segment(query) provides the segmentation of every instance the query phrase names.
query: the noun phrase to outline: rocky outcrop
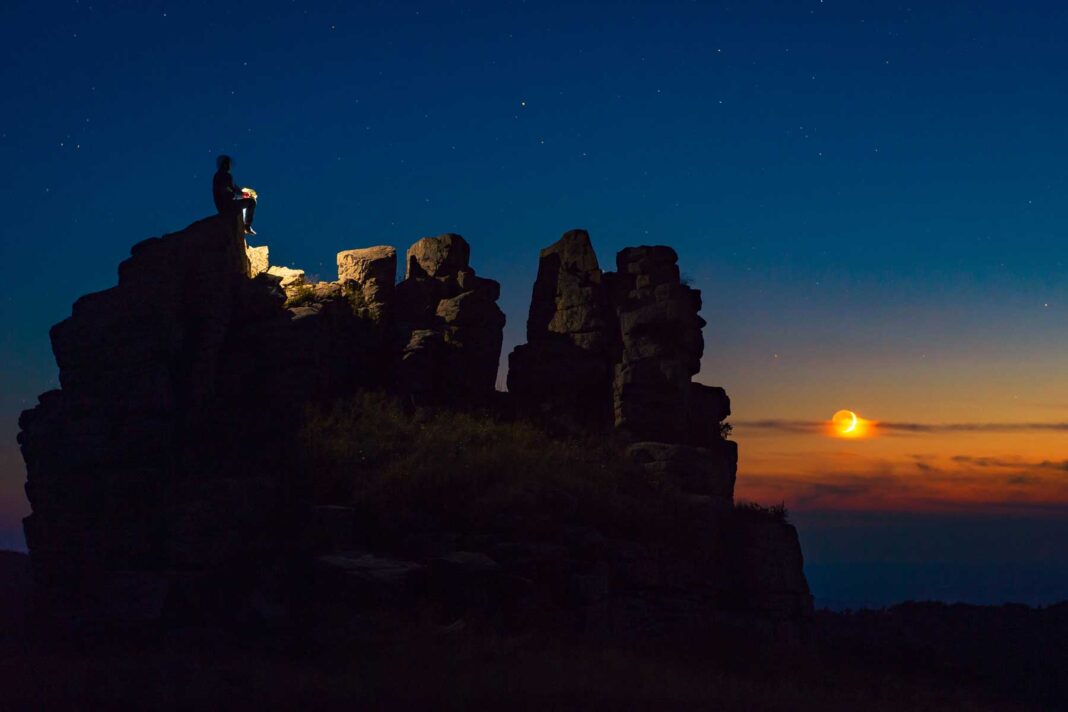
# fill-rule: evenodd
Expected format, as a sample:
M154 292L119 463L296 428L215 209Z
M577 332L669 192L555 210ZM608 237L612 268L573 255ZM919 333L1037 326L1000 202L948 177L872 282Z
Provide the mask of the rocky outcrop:
M620 345L614 309L610 304L607 286L586 231L573 230L564 234L560 240L541 251L527 325L527 343L516 348L509 356L508 388L520 405L529 414L552 420L572 430L603 426L611 418L612 364L616 361Z
M811 612L811 598L801 570L801 552L794 527L768 517L734 517L734 487L737 471L737 444L724 438L731 403L724 389L694 382L704 349L700 291L681 283L676 251L666 246L629 247L616 254L616 272L601 272L587 232L573 229L542 251L527 322L527 343L516 347L509 357L508 387L519 411L566 430L600 429L613 431L631 444L625 454L651 484L680 490L688 516L698 516L709 535L727 543L710 561L697 579L683 582L656 576L646 586L663 588L654 609L670 598L667 591L711 585L707 594L721 605L789 619ZM625 618L647 604L615 602L610 619ZM708 605L685 596L675 602L693 616ZM654 570L660 565L652 558L649 564Z
M63 389L44 394L36 407L21 414L19 440L27 467L26 492L34 511L24 524L37 578L43 583L87 576L102 579L146 562L171 562L180 557L177 532L198 522L181 521L191 510L233 512L235 503L221 493L214 503L205 502L217 494L198 484L204 477L230 478L210 463L199 443L218 406L221 373L230 336L248 308L249 266L239 221L218 217L200 221L182 232L140 242L119 268L119 286L79 299L69 318L52 328L51 337ZM248 537L246 545L269 544L269 537ZM188 551L184 553L195 560L199 552Z
M517 347L509 357L509 390L526 413L546 414L559 421L565 417L586 427L613 427L631 439L700 444L718 439L718 424L728 415L702 385L690 383L692 376L698 372L703 348L700 292L681 284L675 251L664 246L627 248L617 255L617 272L602 273L586 230L572 230L541 252L527 326L527 343ZM713 416L714 438L701 438Z
M395 250L386 246L340 253L338 283L305 284L303 271L268 266L268 248L247 248L239 220L216 215L176 233L138 243L119 268L119 285L76 301L71 316L51 329L62 389L43 394L37 406L21 414L19 440L27 466L26 492L33 509L24 526L41 590L78 591L95 600L130 576L149 577L166 597L195 578L211 591L235 591L241 587L219 582L251 566L270 568L269 562L285 558L300 540L299 524L306 501L296 440L305 404L391 383L405 353L395 345L399 334L414 334L409 325L393 321ZM424 258L433 275L413 279L432 282L435 298L422 307L430 317L426 325L442 346L430 371L449 378L433 377L425 388L436 391L444 381L457 393L492 390L504 317L496 307L497 284L474 276L463 239L451 235L442 259Z
M505 317L496 303L500 293L500 285L495 281L477 276L469 264L470 246L460 235L445 234L437 237L425 237L413 244L407 252L406 278L396 286L396 312L399 342L402 347L397 383L400 390L420 400L461 405L487 402L495 390Z
M615 426L635 439L680 442L686 439L688 407L692 376L699 372L703 346L702 329L705 323L698 315L701 305L700 292L681 284L675 251L667 246L626 248L617 255L617 272L612 278L612 301L616 310L622 347L619 361L615 364L613 390Z
M246 252L250 265L249 277L255 277L267 271L269 267L269 246L265 245L256 247L246 245Z
M396 249L390 246L378 246L339 252L337 256L338 282L348 289L357 308L363 310L367 317L377 322L385 321L390 315L389 310L394 298L394 287L396 280Z
M292 608L289 595L350 620L360 607L443 606L448 613L510 609L520 621L530 606L549 607L562 619L587 629L631 633L675 619L683 630L730 612L796 621L812 610L795 530L778 517L738 513L733 504L738 447L723 436L731 405L724 390L693 382L703 350L700 293L680 283L675 252L666 247L630 247L617 255L617 272L602 272L586 232L573 230L542 251L527 326L528 342L511 353L508 395L494 396L505 318L497 304L501 286L474 273L468 243L455 233L423 238L408 248L402 281L396 283L396 249L382 245L338 253L338 281L308 283L303 271L269 266L267 247L247 247L238 216L215 216L176 233L138 243L119 268L118 286L81 298L51 334L62 385L21 416L19 440L27 466L26 492L34 511L24 524L39 593L79 620L99 617L138 621L185 613L271 619ZM616 434L626 455L614 475L643 494L670 494L671 515L692 538L647 540L615 524L601 530L582 519L595 509L558 485L504 493L522 512L496 512L476 531L448 531L425 512L357 510L351 491L370 461L359 444L340 439L319 445L355 454L335 491L311 493L313 449L300 434L307 407L370 389L391 391L418 405L492 406L500 418L532 417L573 434Z

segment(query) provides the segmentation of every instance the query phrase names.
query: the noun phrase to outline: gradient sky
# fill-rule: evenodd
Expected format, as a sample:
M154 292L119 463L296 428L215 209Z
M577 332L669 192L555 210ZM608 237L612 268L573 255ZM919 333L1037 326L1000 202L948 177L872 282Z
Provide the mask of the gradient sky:
M1059 2L820 2L286 2L6 2L0 5L0 253L5 283L0 304L0 546L21 547L24 469L14 443L17 414L57 381L46 330L66 316L77 296L114 285L117 265L139 239L179 229L213 211L208 187L218 152L234 154L236 180L260 191L257 228L273 260L331 280L337 250L386 243L402 249L423 235L457 231L471 241L475 269L502 282L506 352L521 341L539 249L572 227L588 228L605 269L623 245L666 242L678 249L682 271L704 295L707 349L699 380L729 389L741 455L738 497L786 503L799 526L815 593L826 601L882 601L910 597L1044 602L1068 597L1068 445L1068 324L1067 170L1068 7ZM832 439L810 428L841 407L898 426L865 441Z

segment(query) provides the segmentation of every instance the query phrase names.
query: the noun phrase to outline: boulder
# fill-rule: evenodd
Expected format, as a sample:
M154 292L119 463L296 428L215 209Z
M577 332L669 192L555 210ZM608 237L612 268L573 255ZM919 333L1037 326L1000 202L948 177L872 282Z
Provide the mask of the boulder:
M249 277L255 277L268 271L269 266L269 250L268 246L251 247L246 244L246 252L250 265Z
M360 315L376 322L383 322L388 319L394 302L396 269L396 249L390 246L377 246L368 248L349 250L338 253L337 260L339 281L342 285L351 304Z
M384 284L393 284L396 280L396 249L391 246L377 246L373 247L342 251L337 254L338 282L353 280L360 283L373 282Z
M469 265L469 245L460 235L448 234L437 237L422 238L408 249L407 277L396 286L395 313L400 359L398 382L401 391L424 400L467 405L486 402L495 391L505 317L496 303L500 292L499 284L493 280L478 277Z
M408 250L406 256L406 279L416 277L428 277L433 278L454 275L460 270L468 267L470 255L470 246L461 236L449 233L434 237L424 237L412 245Z
M305 273L303 270L290 268L281 266L272 266L267 269L267 274L280 278L280 286L284 289L305 285Z

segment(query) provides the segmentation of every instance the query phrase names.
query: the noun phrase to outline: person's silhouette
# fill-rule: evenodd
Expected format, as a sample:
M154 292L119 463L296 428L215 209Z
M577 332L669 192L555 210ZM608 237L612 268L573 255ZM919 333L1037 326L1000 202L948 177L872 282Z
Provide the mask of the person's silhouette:
M244 209L244 218L245 234L252 235L256 234L252 227L256 201L255 197L246 197L243 193L235 184L231 174L232 160L229 155L220 155L217 159L217 171L213 178L213 199L220 214L240 209Z

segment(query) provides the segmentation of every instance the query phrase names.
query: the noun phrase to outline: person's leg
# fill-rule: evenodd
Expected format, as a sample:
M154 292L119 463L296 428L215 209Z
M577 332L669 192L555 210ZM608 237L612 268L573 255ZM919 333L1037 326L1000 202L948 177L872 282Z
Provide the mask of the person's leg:
M242 198L234 201L236 206L240 209L244 209L244 223L247 228L252 226L256 203L256 200L252 198Z

